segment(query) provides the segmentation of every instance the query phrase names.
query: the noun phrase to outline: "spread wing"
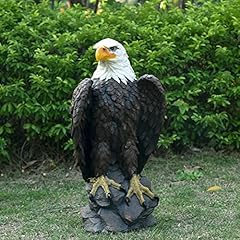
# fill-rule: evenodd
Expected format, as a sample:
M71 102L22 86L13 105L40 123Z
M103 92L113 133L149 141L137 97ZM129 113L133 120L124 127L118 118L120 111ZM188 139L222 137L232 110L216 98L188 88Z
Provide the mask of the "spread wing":
M155 76L151 75L143 75L137 82L138 87L140 95L140 117L139 122L137 128L137 132L139 155L138 170L139 174L142 170L151 153L155 150L159 137L161 129L162 129L164 120L166 104L165 99L164 90L159 80Z
M91 175L91 166L89 150L90 146L90 129L91 113L92 91L91 92L92 80L90 79L84 79L75 89L73 93L72 101L71 105L72 125L71 134L75 145L74 154L75 159L76 157L76 162L80 164L81 171L84 179L87 180Z

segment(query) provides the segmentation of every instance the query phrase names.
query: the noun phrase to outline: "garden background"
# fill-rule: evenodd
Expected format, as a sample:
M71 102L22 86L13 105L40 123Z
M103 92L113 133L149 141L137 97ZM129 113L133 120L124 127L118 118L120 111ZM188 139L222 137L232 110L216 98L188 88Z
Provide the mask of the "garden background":
M183 10L173 6L164 10L160 8L158 2L147 2L138 6L104 4L97 15L91 9L84 9L77 5L62 12L56 5L53 11L48 0L38 5L33 1L10 1L0 1L0 31L0 151L1 163L14 159L30 158L41 149L48 152L61 152L62 156L69 156L72 151L72 143L70 139L70 129L71 121L69 111L72 91L83 78L90 77L96 67L92 45L103 38L110 37L122 42L128 51L132 65L138 76L148 73L157 76L166 89L167 99L167 110L165 128L159 140L159 146L163 148L184 149L184 147L212 147L216 149L240 149L240 143L240 21L239 0L215 2L207 1L202 5L190 4Z
M240 176L239 172L240 166L240 26L240 0L204 1L178 1L187 3L182 7L175 6L176 1L142 1L136 5L123 4L112 1L99 1L97 14L93 11L95 2L91 3L89 8L76 4L70 8L56 2L53 9L52 1L10 0L0 0L0 239L164 239L239 239L240 235ZM70 136L71 117L69 111L72 93L80 81L91 76L96 66L93 45L98 41L109 36L123 43L129 55L131 63L138 77L146 73L153 74L158 77L166 90L167 108L165 127L159 139L159 153L168 153L150 161L143 173L152 178L153 185L160 198L160 203L156 213L158 223L155 227L135 233L110 235L88 235L83 231L79 208L87 203L84 183L80 178L80 173L72 169L73 163L72 152L73 145ZM207 191L209 186L218 186L216 191Z

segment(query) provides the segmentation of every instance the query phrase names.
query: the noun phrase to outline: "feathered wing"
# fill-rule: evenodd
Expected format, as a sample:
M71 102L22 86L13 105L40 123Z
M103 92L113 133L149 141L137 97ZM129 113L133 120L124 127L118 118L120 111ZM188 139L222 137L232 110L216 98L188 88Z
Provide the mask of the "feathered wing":
M159 137L161 129L162 129L164 120L166 104L165 99L164 90L159 80L155 76L151 75L143 75L137 82L137 84L140 96L140 115L139 122L137 128L137 134L139 154L138 163L138 172L139 174L142 170L151 153L155 150Z
M91 171L90 148L91 146L90 131L91 111L92 93L91 87L93 83L91 79L84 79L75 89L73 93L72 101L71 105L72 125L71 133L75 146L74 152L74 156L79 164L81 169L84 180L87 180L91 175Z

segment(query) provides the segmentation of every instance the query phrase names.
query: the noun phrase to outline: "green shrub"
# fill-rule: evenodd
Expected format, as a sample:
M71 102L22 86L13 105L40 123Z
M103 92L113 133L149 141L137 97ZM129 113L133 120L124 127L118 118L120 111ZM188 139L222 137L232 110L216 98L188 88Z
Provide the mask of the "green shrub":
M172 9L168 12L159 10L155 3L147 3L142 6L134 7L128 7L124 6L119 9L105 8L101 13L96 15L77 6L62 13L58 10L53 11L49 7L49 3L36 4L30 1L0 1L0 116L0 156L4 159L12 155L12 149L21 147L25 141L37 143L52 147L59 146L70 153L71 145L69 132L71 122L69 112L69 108L72 91L83 78L90 77L96 67L92 45L102 38L111 37L124 43L130 56L132 64L138 76L148 73L153 74L160 78L166 89L168 106L166 129L159 141L159 145L166 147L195 145L200 147L206 145L218 148L240 149L240 54L239 50L240 18L239 6L240 0L226 1L216 4L208 2L200 7L189 6L186 10Z

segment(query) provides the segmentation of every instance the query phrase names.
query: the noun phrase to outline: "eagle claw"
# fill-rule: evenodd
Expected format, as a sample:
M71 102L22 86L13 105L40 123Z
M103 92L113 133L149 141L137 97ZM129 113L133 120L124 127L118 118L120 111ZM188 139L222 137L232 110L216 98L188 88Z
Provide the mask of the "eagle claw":
M111 197L111 193L109 187L110 186L111 186L119 190L121 189L121 185L113 180L108 178L103 175L100 176L95 178L91 178L90 181L93 185L91 190L89 194L90 200L95 196L97 191L99 187L103 187L102 188L106 196L106 198L110 199Z
M139 201L141 205L145 208L146 208L145 202L143 194L147 195L149 198L153 199L157 197L150 189L140 183L140 176L134 174L130 181L130 184L128 192L126 198L126 203L129 204L130 200L131 197L135 194Z

